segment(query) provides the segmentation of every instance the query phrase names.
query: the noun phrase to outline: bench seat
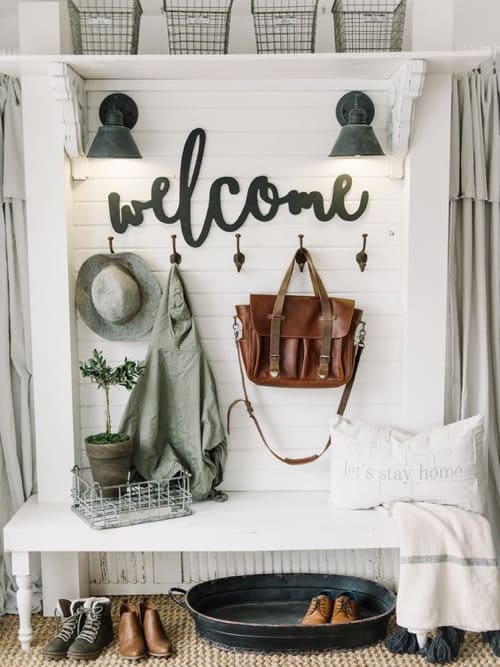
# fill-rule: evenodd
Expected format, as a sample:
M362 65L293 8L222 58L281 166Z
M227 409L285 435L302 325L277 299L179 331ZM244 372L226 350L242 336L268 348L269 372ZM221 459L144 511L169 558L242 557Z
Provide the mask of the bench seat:
M23 648L28 650L31 640L31 588L30 553L75 554L86 552L126 552L135 551L158 552L272 551L395 548L399 547L399 534L396 519L377 509L348 511L333 510L328 506L328 493L307 491L251 492L229 492L229 501L221 503L213 501L192 503L192 515L173 519L103 530L93 530L71 510L69 503L38 502L37 496L31 497L12 518L4 528L4 549L12 553L12 567L19 588L17 596L20 620L19 637Z

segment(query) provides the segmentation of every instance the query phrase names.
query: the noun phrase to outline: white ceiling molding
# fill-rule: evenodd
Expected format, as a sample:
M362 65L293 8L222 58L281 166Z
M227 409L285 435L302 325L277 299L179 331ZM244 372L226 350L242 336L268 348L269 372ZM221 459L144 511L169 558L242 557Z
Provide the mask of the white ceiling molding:
M87 161L84 148L84 139L87 135L87 123L86 119L87 109L87 96L85 80L71 68L68 64L60 62L49 63L49 72L55 97L60 103L64 128L64 138L65 150L71 162L72 176L74 180L85 180L88 175Z

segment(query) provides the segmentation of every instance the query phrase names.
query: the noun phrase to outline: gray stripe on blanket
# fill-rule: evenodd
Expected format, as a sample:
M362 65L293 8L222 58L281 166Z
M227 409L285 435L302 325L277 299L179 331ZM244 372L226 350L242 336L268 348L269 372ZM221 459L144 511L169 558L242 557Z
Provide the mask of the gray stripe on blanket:
M442 563L447 562L459 565L468 566L486 566L497 567L498 563L497 558L458 557L445 554L438 555L426 555L403 557L400 560L400 564L419 564Z

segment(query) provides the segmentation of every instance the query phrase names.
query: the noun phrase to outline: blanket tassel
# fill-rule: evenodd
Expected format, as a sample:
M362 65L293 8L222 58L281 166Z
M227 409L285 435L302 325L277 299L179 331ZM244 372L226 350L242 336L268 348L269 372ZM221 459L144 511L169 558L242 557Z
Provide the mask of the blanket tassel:
M425 656L428 662L441 664L453 661L458 657L459 652L464 636L464 631L450 626L442 626L437 629L434 638L428 644L425 650Z
M388 638L385 643L386 648L391 652L397 654L416 654L419 652L419 648L417 638L415 634L411 633L405 628L401 627Z
M493 631L488 631L482 633L483 640L487 642L490 646L492 651L495 656L500 657L500 630Z

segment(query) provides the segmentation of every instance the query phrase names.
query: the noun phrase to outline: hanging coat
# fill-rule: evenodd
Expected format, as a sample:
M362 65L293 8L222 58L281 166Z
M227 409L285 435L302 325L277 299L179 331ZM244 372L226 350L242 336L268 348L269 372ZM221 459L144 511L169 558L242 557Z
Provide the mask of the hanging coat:
M133 464L138 474L146 480L170 478L180 471L191 473L190 488L194 501L222 496L213 489L222 481L223 468L227 452L227 442L219 411L215 382L196 330L177 265L173 264L159 306L145 362L145 371L131 392L122 420L120 431L129 434L134 443Z

